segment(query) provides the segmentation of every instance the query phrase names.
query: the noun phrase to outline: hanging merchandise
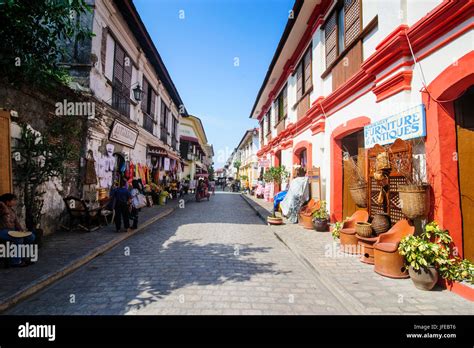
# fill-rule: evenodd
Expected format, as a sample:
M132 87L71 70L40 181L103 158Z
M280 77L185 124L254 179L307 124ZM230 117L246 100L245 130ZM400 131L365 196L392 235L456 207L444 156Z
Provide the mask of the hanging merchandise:
M88 185L93 184L97 184L97 176L95 168L95 162L92 151L90 150L89 150L86 158L85 171L85 178L84 183Z
M170 169L170 159L167 157L165 157L164 160L164 169L165 171L169 171Z

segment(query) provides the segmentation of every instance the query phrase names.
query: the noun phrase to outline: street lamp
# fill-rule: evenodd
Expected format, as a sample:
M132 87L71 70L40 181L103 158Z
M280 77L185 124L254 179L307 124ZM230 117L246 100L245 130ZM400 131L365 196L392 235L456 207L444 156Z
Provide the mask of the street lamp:
M138 83L137 86L132 89L135 101L141 101L143 92L140 85Z

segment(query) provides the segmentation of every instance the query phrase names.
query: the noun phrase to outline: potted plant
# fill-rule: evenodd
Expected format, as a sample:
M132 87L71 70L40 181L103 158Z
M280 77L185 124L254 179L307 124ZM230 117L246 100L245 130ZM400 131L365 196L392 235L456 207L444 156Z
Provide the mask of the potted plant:
M270 185L271 188L270 191L268 199L270 202L272 198L273 200L274 190L274 184L280 184L289 177L289 172L286 171L285 166L281 166L277 167L271 167L266 170L263 176L263 177L266 183L266 185Z
M402 239L399 246L399 253L405 257L407 267L411 278L417 288L423 290L431 290L435 285L439 276L450 281L468 281L472 283L474 275L474 266L469 260L463 260L456 256L451 257L453 250L451 249L452 239L447 230L441 229L437 223L433 221L426 225L423 232L418 236L409 235Z
M344 223L343 221L338 221L334 223L330 230L331 232L332 237L336 240L340 238L340 231L342 230Z
M329 214L326 208L326 201L322 200L320 206L320 208L313 213L313 225L315 230L320 232L324 232L328 230L329 224Z

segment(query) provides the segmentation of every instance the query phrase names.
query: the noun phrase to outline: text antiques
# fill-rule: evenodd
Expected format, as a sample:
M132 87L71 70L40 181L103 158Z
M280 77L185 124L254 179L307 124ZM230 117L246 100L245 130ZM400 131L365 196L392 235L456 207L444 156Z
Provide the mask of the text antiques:
M115 120L112 127L109 137L110 140L115 142L129 147L134 149L138 136L138 130L135 129L118 120Z
M397 114L386 118L371 124L364 127L364 138L365 148L370 148L377 144L382 145L391 144L397 139L407 140L416 138L426 136L426 126L424 105L420 104Z

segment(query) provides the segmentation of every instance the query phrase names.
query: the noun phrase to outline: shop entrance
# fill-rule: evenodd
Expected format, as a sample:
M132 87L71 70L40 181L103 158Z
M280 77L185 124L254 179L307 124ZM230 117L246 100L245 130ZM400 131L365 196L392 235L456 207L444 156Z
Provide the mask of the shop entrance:
M365 172L365 159L364 136L364 131L361 130L348 135L341 139L341 143L343 154L342 158L343 160L343 181L342 179L343 187L342 193L343 213L343 218L350 216L358 209L349 191L349 186L351 183L351 167L348 163L351 157L364 174Z
M474 105L474 86L471 86L454 104L455 108L458 158L459 182L459 186L461 203L463 234L463 252L464 258L474 261L474 186L470 181L474 176Z

